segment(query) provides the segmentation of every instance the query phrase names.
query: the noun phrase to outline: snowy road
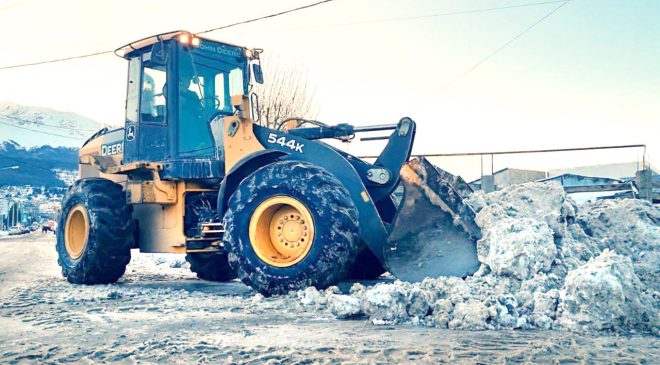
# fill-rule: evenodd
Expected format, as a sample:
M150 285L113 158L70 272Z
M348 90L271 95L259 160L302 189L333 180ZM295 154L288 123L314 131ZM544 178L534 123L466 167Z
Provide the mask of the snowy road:
M262 299L240 282L211 283L198 280L183 264L182 256L134 254L126 274L116 285L78 286L68 284L61 276L56 261L53 235L34 234L17 237L2 237L0 244L0 363L87 363L109 361L124 363L296 363L470 363L577 362L658 363L660 342L655 336L579 335L556 331L498 331L472 332L408 326L374 326L362 320L340 321L332 319L325 313L302 307L297 299L290 297Z

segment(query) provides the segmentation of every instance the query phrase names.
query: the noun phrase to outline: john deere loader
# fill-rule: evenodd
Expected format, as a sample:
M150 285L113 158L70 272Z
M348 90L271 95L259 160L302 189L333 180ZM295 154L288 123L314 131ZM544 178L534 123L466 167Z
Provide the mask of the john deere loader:
M181 30L134 41L114 52L128 61L125 127L99 130L80 149L79 179L70 187L62 203L57 234L58 261L68 282L82 284L112 283L122 277L132 251L185 254L191 269L202 279L225 281L237 278L267 296L313 285L322 289L345 277L374 278L387 271L406 281L446 275L466 276L477 270L475 242L481 234L474 223L474 212L463 200L470 188L459 178L437 168L422 158L409 160L417 126L413 120L402 117L398 123L360 127L347 124L331 125L292 117L271 128L259 124L258 100L250 91L251 82L263 83L259 49L250 49L206 39ZM386 146L374 162L368 162L325 144L324 139L348 139L360 133L376 131L388 134ZM401 200L392 194L399 185L404 187Z

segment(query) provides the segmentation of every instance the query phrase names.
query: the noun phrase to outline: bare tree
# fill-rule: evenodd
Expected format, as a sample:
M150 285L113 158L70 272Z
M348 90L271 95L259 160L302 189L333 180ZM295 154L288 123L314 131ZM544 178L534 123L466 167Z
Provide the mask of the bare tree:
M308 119L313 118L317 112L313 102L314 92L310 92L307 82L307 71L303 66L290 63L284 63L277 57L270 61L262 56L262 63L264 75L264 85L256 84L254 91L259 96L260 117L259 124L269 127L274 128L285 119L293 117Z

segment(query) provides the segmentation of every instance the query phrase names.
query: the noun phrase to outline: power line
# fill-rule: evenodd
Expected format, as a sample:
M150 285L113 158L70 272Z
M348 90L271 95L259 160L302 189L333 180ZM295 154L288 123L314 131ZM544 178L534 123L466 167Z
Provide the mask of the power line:
M468 10L407 17L391 18L359 22L336 24L316 27L283 29L288 30L345 26L350 25L367 24L407 20L411 20L444 16L460 15L501 10L542 5L552 3L563 2L562 7L568 0L556 0L552 1L548 1L499 7ZM222 26L195 33L202 34L250 23L283 15L321 5L336 0L325 0L283 11ZM111 49L92 53L30 63L12 65L0 67L0 70L12 69L67 61L92 57L113 53Z
M204 31L198 32L195 34L202 34L214 31L228 28L240 25L246 24L257 21L280 16L286 14L302 10L320 5L334 1L335 0L325 0L306 5L291 9L268 15L255 18L223 26L209 29Z
M6 125L12 127L26 130L38 133L54 136L71 139L80 141L81 140L85 138L86 137L76 137L47 132L37 130L24 127L15 125L13 124L0 121L0 124Z
M26 124L32 123L39 127L49 127L68 130L73 131L78 131L95 132L103 128L101 127L94 129L77 128L58 125L54 125L45 123L37 123L33 121L23 119L5 115L0 114L0 118L14 120L19 122L28 123ZM67 120L62 119L65 121Z
M12 4L7 5L2 7L0 7L0 11L3 11L20 5L24 5L37 1L42 1L40 0L24 0L22 1L18 1Z
M390 22L422 19L447 16L463 15L488 12L518 8L528 7L558 3L564 3L571 0L553 0L551 1L547 1L532 3L514 5L498 7L476 9L470 10L463 10L433 14L391 18L377 19L366 21L361 21L341 23L304 27L297 27L274 30L275 31L282 31L301 30L348 26L357 25L372 24Z
M57 59L36 62L32 63L20 64L13 65L0 67L0 71L1 70L26 67L40 65L60 62L91 57L112 53L114 51L102 51L88 54L73 56Z
M645 156L646 154L646 144L631 144L629 145L618 145L602 146L586 147L564 148L545 149L533 150L522 150L500 151L469 152L453 153L439 153L417 154L410 155L412 157L444 157L467 156L492 155L530 154L537 153L566 152L593 150L625 149L636 148L643 148ZM361 158L376 158L380 156L358 156Z
M488 60L497 54L516 40L532 29L557 11L572 0L566 0L561 4L529 26L499 47L486 56L469 68L459 75L459 76L445 84L427 98L428 99L432 98L444 90L448 88L468 74L476 69Z
M257 21L275 17L309 8L336 0L324 0L318 2L268 15L250 19L243 21L227 25L206 30L196 33L197 34L201 34L232 27ZM57 59L41 61L30 63L12 65L0 67L0 70L19 68L40 65L60 62L91 57L107 54L114 53L114 50L108 50L92 53L73 56Z

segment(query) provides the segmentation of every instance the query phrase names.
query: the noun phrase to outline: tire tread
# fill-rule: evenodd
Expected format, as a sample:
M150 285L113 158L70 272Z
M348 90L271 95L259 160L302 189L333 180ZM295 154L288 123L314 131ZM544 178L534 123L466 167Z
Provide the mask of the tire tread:
M63 276L71 283L82 284L105 284L115 282L124 274L126 266L130 261L130 250L133 245L133 231L132 206L126 203L125 193L120 185L106 179L98 178L89 178L76 181L68 190L63 199L61 212L58 225L56 249L58 254L58 263L61 267ZM80 258L74 260L69 257L64 244L64 236L65 222L69 209L76 204L84 205L88 213L90 226L88 240L85 250Z
M318 166L298 161L283 161L264 166L245 178L230 198L227 211L224 217L226 231L224 241L228 253L229 263L241 280L264 295L283 294L310 286L314 286L320 289L335 284L346 276L359 248L359 221L357 209L345 187L328 171ZM252 252L245 228L236 222L244 219L252 213L248 208L267 198L260 192L265 189L271 191L295 191L314 203L307 205L314 217L331 223L328 239L334 242L314 242L323 245L324 250L319 259L314 265L305 266L304 271L292 277L284 277L270 273L268 265L257 259L246 257L245 252ZM304 261L295 265L303 265ZM321 239L315 235L315 240Z

